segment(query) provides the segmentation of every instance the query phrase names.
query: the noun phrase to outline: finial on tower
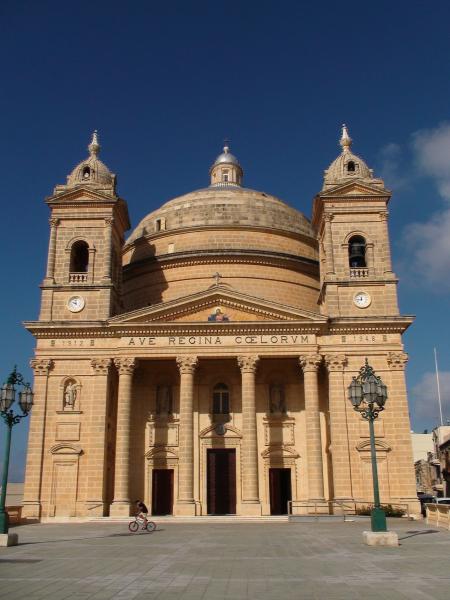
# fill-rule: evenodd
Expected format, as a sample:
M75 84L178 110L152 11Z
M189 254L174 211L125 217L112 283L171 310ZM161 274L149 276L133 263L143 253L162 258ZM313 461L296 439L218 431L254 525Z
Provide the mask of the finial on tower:
M223 150L225 154L228 154L229 152L229 145L231 140L227 138L225 138L224 141L224 145Z
M344 152L349 150L352 143L352 139L349 135L347 127L344 123L342 126L342 133L341 137L340 142L339 142Z
M99 152L101 147L98 141L98 133L95 129L92 136L92 140L88 147L89 152L92 157L94 155L97 156Z

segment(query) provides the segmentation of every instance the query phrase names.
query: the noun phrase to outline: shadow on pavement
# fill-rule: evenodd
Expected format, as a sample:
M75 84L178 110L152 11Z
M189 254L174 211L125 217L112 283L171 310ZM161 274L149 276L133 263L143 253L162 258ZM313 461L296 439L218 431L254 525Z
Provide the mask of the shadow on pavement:
M436 533L440 533L440 531L438 530L429 529L427 530L417 530L407 531L406 533L411 535L402 536L404 537L399 537L399 541L402 540L412 537L416 536L421 535Z
M68 538L53 540L44 540L24 542L20 542L20 546L40 544L46 544L67 542L89 540L99 539L103 539L115 537L131 537L144 536L146 535L151 537L152 534L157 533L164 531L164 529L157 529L152 532L148 532L144 531L133 533L129 532L119 533L115 533L103 536L93 536L73 538Z

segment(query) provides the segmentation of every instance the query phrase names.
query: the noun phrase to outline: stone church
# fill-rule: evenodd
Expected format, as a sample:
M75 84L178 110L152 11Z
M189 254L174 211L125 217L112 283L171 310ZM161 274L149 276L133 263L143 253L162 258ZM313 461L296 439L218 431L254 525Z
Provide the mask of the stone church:
M152 515L264 515L338 510L341 505L373 501L369 429L347 399L347 387L367 358L389 389L386 409L375 424L376 445L382 502L403 503L417 509L405 375L406 357L401 336L414 319L399 313L396 276L391 265L388 219L390 193L361 158L351 151L352 141L344 125L340 142L341 152L324 173L323 186L314 199L311 219L273 195L244 187L242 167L227 145L209 169L209 186L172 199L143 218L127 238L130 227L127 204L118 194L115 176L99 158L100 145L94 132L88 155L46 201L50 210L49 248L39 318L24 324L36 339L34 370L35 405L31 415L23 514L29 518L128 516L136 499L144 499Z

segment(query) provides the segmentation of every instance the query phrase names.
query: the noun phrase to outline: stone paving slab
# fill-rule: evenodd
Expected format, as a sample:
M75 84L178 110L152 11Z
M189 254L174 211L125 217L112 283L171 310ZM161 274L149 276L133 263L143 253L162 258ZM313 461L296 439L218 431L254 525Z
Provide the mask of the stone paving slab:
M225 523L183 524L161 523L154 533L141 532L130 534L125 523L42 524L22 526L14 529L19 535L19 546L0 549L0 599L17 600L272 600L447 600L450 596L450 532L431 528L422 523L394 520L389 524L399 535L401 546L397 548L366 547L361 540L368 523Z

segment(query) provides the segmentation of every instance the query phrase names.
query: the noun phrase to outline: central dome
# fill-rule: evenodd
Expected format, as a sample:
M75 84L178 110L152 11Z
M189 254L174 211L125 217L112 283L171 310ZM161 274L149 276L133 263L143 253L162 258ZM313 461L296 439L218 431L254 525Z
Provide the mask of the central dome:
M267 228L300 234L309 237L315 237L313 229L307 218L299 211L289 206L278 198L260 191L238 187L210 187L195 191L173 199L167 202L158 209L149 214L142 220L129 237L127 243L130 244L140 238L151 235L163 229L169 231L185 229L211 227L222 227Z

